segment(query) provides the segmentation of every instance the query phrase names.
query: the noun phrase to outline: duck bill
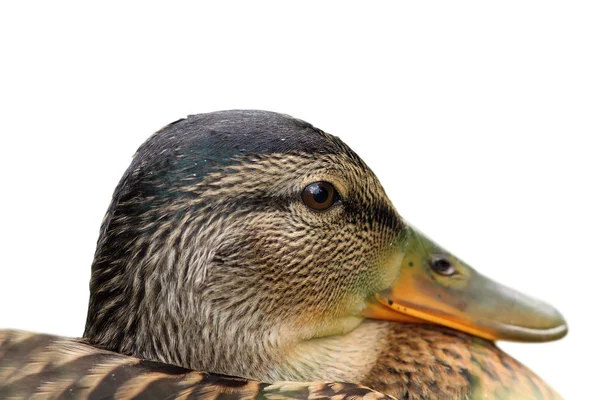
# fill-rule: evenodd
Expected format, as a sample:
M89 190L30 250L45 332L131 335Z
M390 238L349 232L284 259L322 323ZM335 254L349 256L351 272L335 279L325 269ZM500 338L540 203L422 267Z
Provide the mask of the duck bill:
M565 320L557 310L546 303L532 298L500 284L482 275L411 227L408 237L405 252L399 274L394 284L389 290L375 295L364 312L364 317L401 322L438 324L490 340L507 340L525 342L540 342L556 340L566 336L568 329Z

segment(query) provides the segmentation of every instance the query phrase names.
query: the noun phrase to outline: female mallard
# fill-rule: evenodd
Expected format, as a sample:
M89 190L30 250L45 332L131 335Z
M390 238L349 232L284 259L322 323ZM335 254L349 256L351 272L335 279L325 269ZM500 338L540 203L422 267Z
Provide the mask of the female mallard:
M337 381L365 385L389 395L411 399L458 398L558 398L542 380L487 340L545 341L563 337L568 329L561 315L551 307L490 281L412 228L397 213L374 174L356 154L339 139L289 116L259 111L228 111L193 116L170 124L143 143L118 186L102 225L92 269L89 307L83 342L11 332L2 333L0 391L17 395L43 381L41 393L108 396L135 385L134 393L165 393L163 382L175 398L183 381L188 396L194 387L215 394L215 387L180 368L134 359L125 355L191 369L238 376L266 382L287 381ZM250 381L258 395L266 387Z

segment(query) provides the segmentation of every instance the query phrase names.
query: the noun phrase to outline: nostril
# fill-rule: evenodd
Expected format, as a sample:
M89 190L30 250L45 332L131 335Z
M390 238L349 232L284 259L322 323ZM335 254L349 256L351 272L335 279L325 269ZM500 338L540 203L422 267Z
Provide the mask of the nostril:
M455 273L455 269L453 263L445 257L441 256L433 257L430 263L431 268L437 273L443 275L449 276Z

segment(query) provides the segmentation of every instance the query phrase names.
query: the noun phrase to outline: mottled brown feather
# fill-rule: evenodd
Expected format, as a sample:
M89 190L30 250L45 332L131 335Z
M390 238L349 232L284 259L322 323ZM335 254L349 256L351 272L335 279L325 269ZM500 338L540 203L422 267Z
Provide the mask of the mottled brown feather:
M271 384L235 377L194 371L158 362L147 361L92 347L81 340L19 331L0 330L0 399L117 399L121 400L132 399L142 400L157 399L197 400L308 399L365 399L372 400L393 398L360 385L348 383L318 382L279 382Z
M390 324L388 335L388 349L380 355L376 365L362 383L375 389L400 398L413 400L422 399L549 399L562 398L540 378L526 367L502 351L491 342L443 327L430 325Z

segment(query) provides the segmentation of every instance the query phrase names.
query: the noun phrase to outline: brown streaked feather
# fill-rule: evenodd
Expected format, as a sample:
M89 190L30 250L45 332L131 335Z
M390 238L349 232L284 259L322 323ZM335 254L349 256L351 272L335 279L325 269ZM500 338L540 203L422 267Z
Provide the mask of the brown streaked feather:
M393 398L357 384L325 382L279 382L272 384L222 375L194 371L158 362L147 361L92 347L81 340L50 335L8 330L1 330L0 335L0 399L139 399L204 399L208 400L217 399L309 399L389 399Z
M371 372L361 383L375 389L403 399L504 399L543 400L562 399L559 395L534 373L516 360L505 353L491 342L440 326L403 324L390 324L387 342L389 347L380 356Z

